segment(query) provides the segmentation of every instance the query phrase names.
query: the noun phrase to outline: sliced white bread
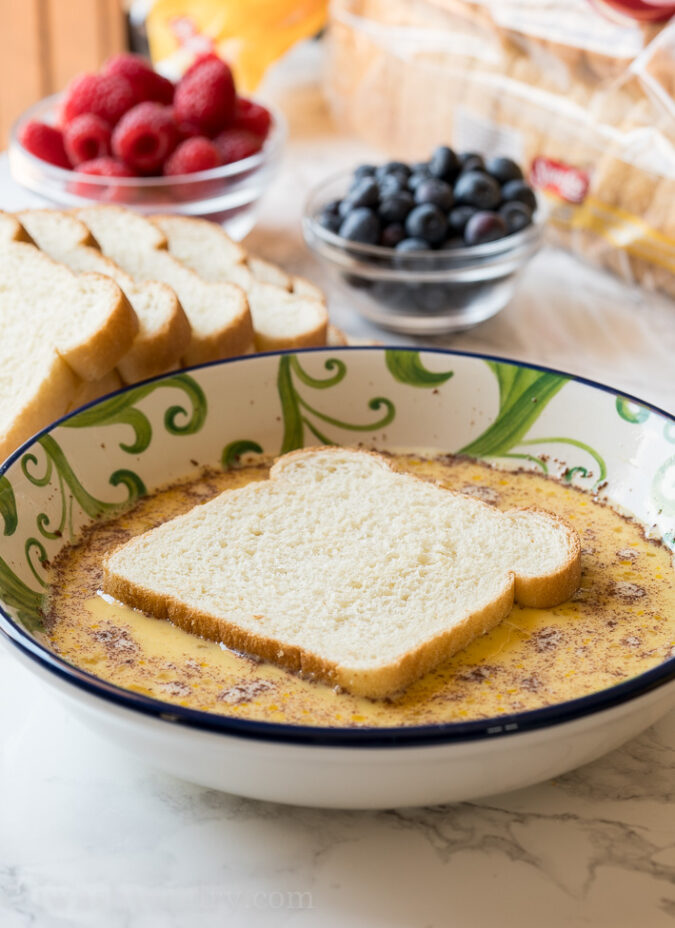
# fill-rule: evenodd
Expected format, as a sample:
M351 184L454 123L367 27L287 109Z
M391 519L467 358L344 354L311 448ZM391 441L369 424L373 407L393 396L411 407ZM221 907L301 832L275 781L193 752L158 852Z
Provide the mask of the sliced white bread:
M257 278L253 272L252 266L267 274L267 280L275 278L269 271L275 267L259 259L237 260L238 248L220 226L205 220L185 217L160 215L152 217L166 237L170 252L206 280L234 282L243 288L247 295L252 316L256 349L260 351L290 348L324 346L327 338L328 316L324 302L313 294L308 296Z
M72 214L51 210L27 210L17 214L22 226L42 251L77 272L97 272L111 277L120 287L135 310L139 323L138 333L130 349L118 364L118 372L123 382L128 384L158 375L178 364L188 349L191 338L190 324L174 291L164 283L152 281L138 283L111 259L102 254L94 237L86 225ZM111 381L101 385L101 394L109 391L102 388L110 385ZM91 391L87 401L96 398Z
M9 213L0 211L0 243L6 243L14 241L35 244L34 243L27 231L21 224L16 217Z
M104 254L109 257L137 282L160 281L170 286L176 294L188 318L192 331L191 341L181 359L184 365L196 364L247 353L253 345L253 332L247 298L242 289L235 284L226 282L208 282L167 250L167 242L158 225L137 213L115 206L93 206L76 210L76 215L89 228Z
M106 377L130 348L138 328L136 315L120 289L111 278L96 274L78 275L51 259L32 244L0 238L0 322L2 334L0 341L0 457L4 458L33 433L70 409L84 381L97 382ZM2 224L7 230L12 223L3 219Z
M108 394L116 391L124 387L125 385L120 376L117 369L112 369L108 374L96 381L91 382L83 381L80 383L73 397L68 405L67 412L71 412Z
M104 591L158 618L167 618L187 630L362 696L380 699L394 694L506 618L515 600L524 606L551 607L570 597L580 581L580 544L573 529L557 517L533 508L501 512L480 501L396 471L380 455L344 449L326 448L293 452L276 461L267 480L230 491L130 541L111 553L104 564Z

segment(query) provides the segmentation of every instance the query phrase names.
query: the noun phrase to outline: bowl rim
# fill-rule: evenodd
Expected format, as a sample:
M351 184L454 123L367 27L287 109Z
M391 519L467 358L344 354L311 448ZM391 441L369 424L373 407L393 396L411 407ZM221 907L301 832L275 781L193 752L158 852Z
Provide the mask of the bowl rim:
M18 649L22 655L86 694L112 704L113 708L126 710L195 730L262 742L334 748L384 748L441 747L460 743L488 741L498 737L530 733L583 719L620 706L675 681L675 655L656 666L614 686L554 705L483 719L415 726L383 727L319 727L234 718L161 701L120 687L96 677L50 651L30 635L0 604L0 632L5 640ZM260 358L299 354L369 352L381 353L392 347L402 351L422 351L444 356L469 358L506 364L564 376L573 382L623 398L640 405L675 424L675 415L647 401L593 380L554 368L480 352L384 344L375 346L355 346L323 347L263 352L255 355L234 357L185 368L188 372ZM0 477L44 435L69 418L71 413L51 423L22 444L0 465ZM117 396L138 387L134 384L106 396ZM142 382L151 383L172 375L164 374ZM79 409L78 413L101 402L100 398Z
M62 98L64 91L40 99L22 112L12 125L9 138L8 152L15 151L58 183L77 182L94 186L108 187L112 185L133 190L147 187L160 189L178 184L186 185L211 180L236 178L240 175L245 175L266 163L282 150L287 134L287 122L279 108L268 102L262 104L272 115L272 127L259 151L244 159L204 171L178 175L158 176L112 177L86 174L74 169L66 169L42 160L27 150L19 141L18 134L23 125L36 117L37 113L43 114L45 108L49 106L54 110Z
M395 248L349 241L320 225L316 218L317 210L320 206L323 192L329 185L352 176L353 171L348 169L330 175L311 188L305 200L302 218L303 228L331 248L358 258L386 260L392 262L394 258L400 270L412 270L425 271L424 263L438 264L439 260L445 260L452 267L468 260L507 256L537 242L542 238L548 217L546 201L535 191L537 206L532 223L523 229L492 241L477 245L450 249L431 249L400 253ZM410 267L406 268L406 262L410 262Z

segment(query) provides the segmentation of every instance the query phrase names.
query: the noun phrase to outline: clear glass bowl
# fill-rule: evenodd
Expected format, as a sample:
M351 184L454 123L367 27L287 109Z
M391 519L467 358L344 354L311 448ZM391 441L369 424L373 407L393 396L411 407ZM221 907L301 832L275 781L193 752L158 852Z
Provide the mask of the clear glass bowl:
M532 226L502 239L476 246L402 254L391 248L349 242L321 226L316 218L324 205L345 195L352 173L343 172L326 181L312 191L306 204L303 219L303 231L306 242L316 255L355 289L354 308L371 321L388 330L410 335L435 335L464 330L487 320L502 310L512 299L520 272L541 246L545 221L545 207L540 199Z
M268 186L280 163L286 132L285 120L277 109L269 107L273 117L271 130L261 151L241 161L210 170L181 176L119 178L99 177L66 170L43 161L26 150L17 139L22 127L30 119L54 124L61 96L55 95L44 99L24 112L12 129L9 147L9 160L12 176L16 182L56 205L67 209L98 203L123 205L146 214L169 212L208 219L220 223L231 236L237 240L243 238L255 224L258 202Z

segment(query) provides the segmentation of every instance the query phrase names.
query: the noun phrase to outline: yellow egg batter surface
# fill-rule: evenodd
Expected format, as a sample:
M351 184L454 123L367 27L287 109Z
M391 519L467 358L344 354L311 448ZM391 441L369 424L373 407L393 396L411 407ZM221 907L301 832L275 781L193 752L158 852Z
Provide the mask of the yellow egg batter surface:
M582 544L582 585L571 601L548 611L515 606L506 620L391 701L372 701L337 691L184 632L166 621L143 615L100 595L101 563L108 551L129 538L183 512L222 491L266 478L269 462L221 472L210 472L152 495L114 521L94 525L79 544L65 549L53 566L47 622L51 647L67 661L121 687L172 703L233 717L319 726L401 726L478 719L555 704L608 687L657 665L675 653L675 575L671 553L662 545L645 538L642 527L580 491L539 474L498 470L480 462L443 456L396 455L395 466L503 508L533 505L559 514L577 528Z

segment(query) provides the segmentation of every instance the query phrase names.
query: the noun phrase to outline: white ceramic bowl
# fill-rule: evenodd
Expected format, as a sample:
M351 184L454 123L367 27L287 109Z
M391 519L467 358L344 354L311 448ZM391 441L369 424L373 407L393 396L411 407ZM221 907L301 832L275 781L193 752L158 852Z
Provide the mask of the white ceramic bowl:
M296 726L235 719L157 701L103 682L52 653L40 633L45 561L92 519L114 511L144 492L195 471L193 461L215 465L251 449L275 454L316 442L312 428L332 442L389 449L430 448L522 464L528 459L556 460L575 484L588 488L606 481L605 494L634 513L671 547L675 546L675 419L659 410L603 387L546 369L464 353L369 347L313 350L241 358L167 376L121 391L46 429L16 452L0 470L0 510L5 526L0 541L0 629L12 652L89 726L168 772L204 785L255 798L323 807L375 808L438 803L467 799L525 786L588 762L640 732L675 705L675 657L614 687L558 705L492 719L430 726L381 729Z

